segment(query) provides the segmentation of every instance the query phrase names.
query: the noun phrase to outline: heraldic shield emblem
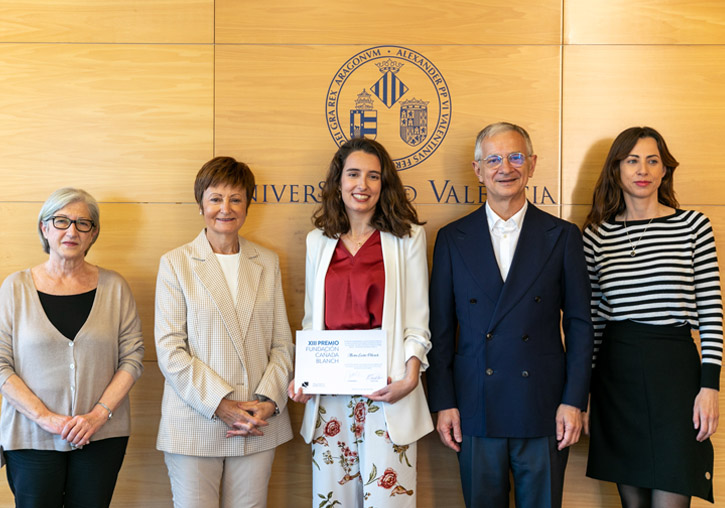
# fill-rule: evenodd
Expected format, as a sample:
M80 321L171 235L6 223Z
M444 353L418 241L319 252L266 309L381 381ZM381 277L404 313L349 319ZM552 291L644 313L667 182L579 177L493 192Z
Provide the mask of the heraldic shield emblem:
M364 88L363 91L359 94L355 103L355 109L350 110L350 138L365 137L375 139L377 134L377 111L373 109L374 104L371 96Z
M420 144L427 138L428 132L428 113L427 106L428 102L413 98L413 99L402 102L400 112L400 136L403 141L409 145L416 146Z
M409 89L399 78L397 74L404 64L390 59L375 64L383 75L378 81L371 86L371 90L383 103L387 108L391 108Z
M366 137L382 142L390 154L397 170L410 169L431 157L443 143L451 123L452 108L450 90L440 70L426 57L417 51L400 46L375 46L358 52L346 60L333 76L325 97L325 119L332 138L338 147L351 138Z

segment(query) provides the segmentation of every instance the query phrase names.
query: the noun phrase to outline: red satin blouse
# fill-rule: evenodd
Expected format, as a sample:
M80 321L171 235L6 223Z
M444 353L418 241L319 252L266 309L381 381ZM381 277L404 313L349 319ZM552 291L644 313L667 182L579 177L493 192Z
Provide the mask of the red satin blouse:
M329 330L356 330L380 328L382 324L382 319L385 283L384 265L379 231L375 231L360 248L354 257L339 239L326 275L325 286L325 327Z

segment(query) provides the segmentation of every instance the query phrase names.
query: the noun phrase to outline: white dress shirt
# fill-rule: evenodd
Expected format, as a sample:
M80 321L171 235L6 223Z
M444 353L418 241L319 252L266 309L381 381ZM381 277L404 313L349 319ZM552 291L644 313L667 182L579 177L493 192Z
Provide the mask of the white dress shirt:
M505 283L516 248L528 203L526 200L521 209L512 216L508 220L504 220L495 213L486 201L485 207L489 230L495 256L503 280Z

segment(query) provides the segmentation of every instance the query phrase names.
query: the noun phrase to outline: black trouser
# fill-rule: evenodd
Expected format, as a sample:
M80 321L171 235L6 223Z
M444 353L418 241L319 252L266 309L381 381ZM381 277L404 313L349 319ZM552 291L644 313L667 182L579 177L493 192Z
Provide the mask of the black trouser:
M128 437L117 437L92 442L80 449L67 452L25 449L4 452L7 468L7 477L10 488L15 496L16 508L100 508L109 506L128 443Z

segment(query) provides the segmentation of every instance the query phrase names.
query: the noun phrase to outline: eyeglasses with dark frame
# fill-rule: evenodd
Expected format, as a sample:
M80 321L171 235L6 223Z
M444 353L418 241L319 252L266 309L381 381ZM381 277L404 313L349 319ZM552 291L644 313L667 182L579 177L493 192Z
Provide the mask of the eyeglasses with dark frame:
M49 219L57 230L66 230L70 228L71 224L75 224L76 230L79 232L90 232L96 226L94 220L80 218L72 221L70 218L62 216L51 216Z
M527 156L520 152L512 152L505 156L496 154L490 155L484 159L482 162L485 168L490 170L497 169L503 162L504 156L512 167L519 168L523 166L526 160Z

